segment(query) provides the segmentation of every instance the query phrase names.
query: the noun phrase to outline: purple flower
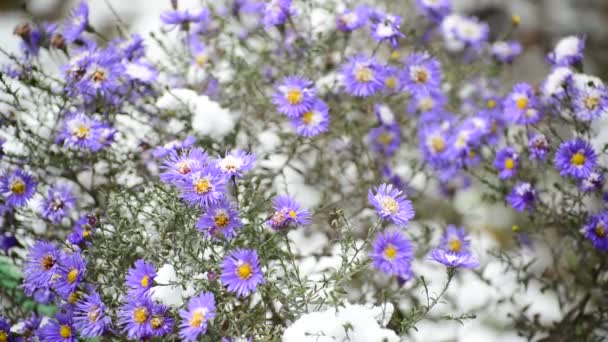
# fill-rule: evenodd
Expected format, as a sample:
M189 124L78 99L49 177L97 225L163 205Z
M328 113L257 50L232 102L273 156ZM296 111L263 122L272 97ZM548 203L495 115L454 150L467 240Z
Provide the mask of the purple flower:
M446 47L449 51L462 51L469 46L474 51L479 50L487 41L489 37L489 27L487 23L481 22L476 17L466 17L456 14L451 14L444 17L440 26L440 31L445 41Z
M175 151L184 150L189 148L196 142L196 138L192 136L187 136L183 141L178 140L174 140L167 143L162 146L158 146L154 149L153 154L154 158L162 158L166 156Z
M384 91L388 94L394 94L402 91L404 86L403 76L403 70L395 66L391 65L384 66Z
M311 223L310 213L307 209L303 208L293 199L287 195L279 195L274 198L273 203L273 207L275 211L271 218L266 223L275 230L281 230L286 228L290 225L307 225Z
M400 226L406 226L415 214L412 204L401 190L399 190L391 184L381 184L379 187L369 190L368 197L370 203L374 205L379 216L384 220L390 219L396 224Z
M84 113L79 112L68 115L65 119L62 129L57 137L56 142L62 144L66 147L74 149L87 149L91 151L96 151L102 148L100 143L101 139L101 130L99 129L102 125L101 123L91 118L87 117Z
M40 318L34 313L27 319L23 319L18 322L21 326L17 333L22 336L15 341L19 342L32 342L37 341L38 335L38 330L41 322L41 318Z
M544 135L539 133L531 134L528 143L528 148L529 156L531 160L545 160L549 152L550 146L548 141Z
M428 93L418 94L413 94L412 98L409 103L407 108L409 112L413 114L418 113L423 115L429 113L435 114L435 112L440 110L444 107L447 102L446 96L440 91L432 91ZM433 117L437 117L434 114Z
M85 241L87 245L91 243L86 240L90 240L91 236L94 232L95 228L94 224L90 223L89 214L80 217L72 229L72 233L68 237L69 242L75 245L80 245Z
M440 23L446 15L447 16L451 11L451 0L416 0L416 4L418 9L424 16L428 18L432 21L436 23Z
M517 83L514 87L512 91L504 101L503 105L505 118L513 122L520 124L533 124L539 121L542 116L542 113L539 108L541 102L534 94L532 87L526 83Z
M34 196L36 189L37 183L29 172L24 171L20 169L16 169L1 176L0 181L0 188L7 205L14 207L20 207L26 205L29 200Z
M38 334L42 341L51 342L75 342L78 340L76 332L73 325L72 316L68 314L57 314L54 320L49 320L49 322L40 328L39 327Z
M519 163L519 156L512 147L506 147L497 152L496 157L494 161L494 166L499 172L499 178L504 180L512 177L516 174Z
M74 292L83 280L86 269L86 263L82 256L79 252L74 252L74 253L66 255L61 259L58 267L53 278L53 287L59 295L66 299Z
M196 227L199 231L204 233L207 237L217 237L221 235L229 239L233 238L236 234L238 229L242 227L242 223L237 212L231 202L224 198L223 200L211 205L204 209L204 212L197 222Z
M222 273L220 278L225 287L226 286L228 291L236 293L239 297L245 297L254 292L257 286L265 282L259 263L257 252L255 250L237 249L228 256L225 257L222 263Z
M373 150L388 157L392 156L398 149L400 145L402 136L401 135L401 129L398 123L396 122L389 125L385 124L371 129L368 135L368 140Z
M405 67L404 75L406 89L410 91L413 94L427 94L439 90L441 83L441 67L439 61L425 52L421 53L415 52L409 55L404 61Z
M311 109L307 111L299 117L292 119L291 123L295 128L298 135L305 137L313 137L328 130L330 121L329 109L325 102L319 99L315 99Z
M602 189L605 179L604 174L598 171L594 171L589 174L589 176L579 181L579 187L582 191L587 192L593 192Z
M189 302L186 310L180 310L181 321L179 335L183 341L188 342L198 341L199 336L206 334L208 321L215 317L215 302L213 293L209 292L204 292L195 297L191 298Z
M66 215L68 211L74 207L75 202L75 198L72 193L69 185L61 184L53 187L48 190L48 196L44 201L42 207L42 216L55 224L59 223Z
M435 168L443 166L445 163L445 158L448 147L448 138L449 140L448 132L440 125L431 125L421 129L419 138L421 151L422 150L424 159L428 161Z
M14 247L19 246L19 242L14 236L9 233L1 233L0 236L0 250L2 250L6 256L8 253L9 249L13 248Z
M255 159L256 159L254 154L245 152L241 150L235 150L225 155L226 156L217 160L217 164L221 171L228 177L234 177L238 178L243 176L244 173L250 170L254 167Z
M3 317L0 317L0 341L5 342L9 341L13 341L13 340L11 336L12 335L11 330L11 324L9 320Z
M227 178L216 164L216 162L205 166L200 170L189 173L184 180L176 184L181 192L180 197L192 206L196 205L203 206L208 206L217 202L223 198L226 187Z
M602 116L608 112L608 90L599 78L582 74L575 74L569 79L568 86L568 91L574 113L577 119L584 121L591 121Z
M350 32L362 27L366 24L369 18L369 10L364 6L358 6L356 9L352 10L347 9L337 16L336 21L336 25L339 30L346 32Z
M529 183L525 182L519 182L514 186L512 190L507 196L507 200L512 207L516 210L520 212L526 210L531 213L533 209L538 196L536 191L533 186Z
M29 252L26 258L24 269L24 290L27 295L32 295L36 290L48 288L59 266L59 262L61 255L56 245L45 241L39 241L29 248Z
M584 58L583 51L585 47L585 39L577 36L567 36L569 37L562 38L556 45L553 51L552 51L547 55L547 59L553 66L569 66L579 62Z
M151 326L150 326L154 304L149 297L143 296L137 296L133 298L129 298L119 309L118 316L118 322L122 327L122 331L127 334L129 339L142 339L151 335Z
M591 215L582 230L584 235L592 244L595 248L599 250L604 252L608 251L608 213L606 211L599 214Z
M430 260L438 262L448 267L455 268L475 268L479 267L479 263L477 257L471 253L456 253L437 248L432 250L429 256Z
M177 185L178 183L187 181L188 177L192 172L202 170L208 159L208 155L200 148L194 148L186 151L171 151L161 167L160 167L164 172L160 174L160 179L167 184Z
M284 114L288 117L294 119L299 117L313 108L315 101L316 90L313 83L309 80L296 76L290 76L283 79L280 85L277 86L273 98L273 102L277 107L277 111Z
M441 239L438 248L451 252L457 253L466 252L470 252L470 241L463 227L459 228L453 225L448 225Z
M187 10L179 10L163 12L160 17L162 23L168 26L169 30L172 30L178 27L182 27L191 23L198 23L202 25L198 29L193 31L200 32L205 29L207 25L210 20L210 15L208 9L204 8L202 10L196 11L192 13Z
M498 41L493 43L491 47L491 53L494 58L498 61L504 63L512 63L515 58L520 55L523 49L521 44L517 41Z
M292 6L292 0L270 0L265 6L264 11L263 24L267 27L281 25L285 23L290 17L296 14L296 10Z
M586 141L579 138L563 142L558 148L555 154L554 161L556 168L560 171L560 175L573 177L577 179L582 179L588 177L596 166L597 156L592 146Z
M385 74L383 68L373 57L369 58L362 56L356 56L350 58L348 62L342 66L341 71L346 92L353 96L360 97L366 97L374 94L384 88Z
M414 256L413 247L411 241L398 231L391 231L393 232L379 233L373 244L373 250L370 254L372 261L372 265L386 274L404 278L410 278L412 274L411 263Z
M156 274L155 266L153 264L149 263L142 259L140 259L134 262L134 267L130 268L128 273L126 277L126 284L129 289L129 296L139 297L147 295L149 291L153 284Z
M567 67L555 67L542 83L541 88L544 103L549 104L557 105L561 105L561 101L566 97L566 90L573 75L573 71Z
M398 47L398 38L403 38L406 36L400 31L402 19L400 16L390 14L376 13L373 17L373 21L371 29L372 31L372 36L376 41L381 42L386 40L390 42L393 48Z
M152 308L151 312L150 325L149 329L151 336L163 336L168 334L172 332L174 324L174 319L168 315L168 307L164 305L160 304L155 304Z
M86 30L89 25L89 9L87 4L85 1L81 1L75 9L71 11L70 15L64 23L64 28L63 35L66 41L70 43L75 41L81 38L82 33Z
M101 336L110 329L112 324L110 316L107 315L105 305L96 291L93 291L89 294L87 294L77 302L74 311L74 325L82 337L92 338Z

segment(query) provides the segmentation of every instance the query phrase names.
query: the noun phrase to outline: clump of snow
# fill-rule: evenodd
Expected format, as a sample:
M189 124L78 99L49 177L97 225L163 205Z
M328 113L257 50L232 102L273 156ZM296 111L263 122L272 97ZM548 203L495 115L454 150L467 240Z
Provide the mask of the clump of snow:
M170 264L164 264L158 271L155 281L158 285L151 288L151 294L153 299L168 306L179 307L183 305L183 291L181 287L174 284L178 281L177 276L174 266Z

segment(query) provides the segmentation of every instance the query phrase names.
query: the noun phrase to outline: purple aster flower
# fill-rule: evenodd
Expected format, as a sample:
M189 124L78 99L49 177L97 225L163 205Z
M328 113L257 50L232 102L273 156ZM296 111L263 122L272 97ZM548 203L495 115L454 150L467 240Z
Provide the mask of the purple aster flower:
M61 131L57 137L56 142L62 144L66 147L74 149L87 149L95 152L101 148L100 141L100 135L101 131L97 128L101 127L101 123L91 118L87 117L84 113L79 112L71 114L66 117Z
M451 252L457 253L466 252L470 252L470 240L467 235L463 227L459 228L453 225L448 225L447 228L442 237L438 248Z
M91 237L95 230L95 225L90 223L89 214L80 217L76 222L73 228L71 233L68 237L69 242L75 245L80 245L84 243L89 244L91 243L86 240L90 240Z
M384 91L389 94L394 94L399 92L403 90L404 86L403 75L403 70L395 66L391 65L384 66Z
M369 9L365 6L359 6L353 10L347 9L337 16L336 21L336 25L339 30L346 32L350 32L362 27L366 24L369 18Z
M445 159L448 147L449 132L439 124L436 124L420 129L420 147L423 153L424 158L434 167L442 167L445 163Z
M0 250L2 250L6 256L7 254L8 256L8 252L11 248L19 246L19 241L14 237L16 236L11 235L8 233L1 233L0 236Z
M319 99L315 99L311 109L307 111L299 117L292 119L291 123L295 128L298 135L305 137L313 137L328 130L330 121L329 109L325 102Z
M440 23L446 15L447 16L451 11L451 0L416 0L416 4L418 9L424 16L428 18L432 21L436 23Z
M520 212L526 210L530 213L532 212L536 201L538 196L537 192L531 184L526 182L519 182L514 186L512 190L507 196L507 200L512 207L516 210Z
M514 86L512 91L504 101L503 103L504 109L504 114L507 119L518 124L533 124L539 121L542 116L542 112L540 110L540 101L534 94L532 87L526 83L519 83Z
M122 63L121 56L111 49L98 51L91 56L90 62L81 80L76 84L72 91L83 95L87 104L96 101L100 96L106 100L112 100L113 96L122 92L122 84L121 77L125 75L125 67Z
M555 67L542 83L541 88L544 103L557 105L561 105L561 101L566 97L566 93L567 85L569 85L571 77L573 76L573 72L570 68L566 67Z
M379 216L384 220L390 219L396 224L400 226L406 226L415 214L414 209L411 202L401 190L399 190L391 184L381 184L379 187L369 190L368 197L371 204L373 204L376 209Z
M129 339L142 339L151 335L151 328L150 323L152 316L154 304L150 298L145 296L135 296L134 298L130 298L119 308L118 317L118 322L122 327L122 331L127 334Z
M20 169L16 169L3 175L0 179L0 188L7 205L14 207L20 207L26 205L29 200L34 196L36 189L37 183L29 172L24 171Z
M576 36L567 36L569 37L562 38L556 45L553 51L552 51L547 55L547 59L553 66L570 66L583 60L583 51L585 47L585 38Z
M341 71L346 92L353 96L360 97L365 97L370 96L383 89L385 81L385 74L383 68L373 57L369 58L362 56L356 56L350 58L348 62L342 66Z
M583 233L586 238L590 241L595 248L599 250L604 252L608 251L608 212L602 212L602 213L590 216L586 224L583 228Z
M398 46L398 39L406 36L400 31L401 27L402 18L399 16L391 14L376 13L373 17L373 21L371 29L372 31L372 36L376 41L380 42L385 41L389 41L394 49Z
M561 143L555 154L554 161L556 168L560 171L560 175L573 177L577 179L582 179L588 177L596 166L597 156L592 146L587 141L580 139L574 139Z
M53 278L53 287L59 295L66 299L74 292L83 280L86 269L86 263L82 256L78 251L61 258L60 262L54 277Z
M148 294L151 287L152 287L156 274L155 266L153 264L149 263L142 259L138 259L140 260L135 261L134 266L130 268L128 273L126 277L126 284L129 289L129 293L131 296L138 297L144 296Z
M455 14L452 14L445 16L440 25L440 30L446 44L446 48L451 51L463 51L465 48L470 47L477 50L483 46L487 41L489 37L489 27L487 23L481 22L476 17L465 17Z
M222 199L222 200L205 208L204 212L197 222L196 227L199 231L204 233L207 237L217 237L221 235L229 239L233 238L236 234L238 229L242 227L242 223L239 217L238 211L234 209L233 203L226 199Z
M38 331L41 322L41 318L34 313L33 312L29 318L20 320L18 323L21 326L17 333L20 337L15 341L20 342L33 342L38 341Z
M301 207L299 203L298 203L288 195L279 195L274 198L273 203L273 207L275 211L271 218L266 223L272 228L276 230L281 230L286 228L291 225L297 226L298 225L307 225L311 223L311 217L310 212L306 209Z
M396 122L389 125L385 124L371 129L368 135L368 140L373 150L388 157L392 156L398 149L401 143L401 129L398 123Z
M455 268L475 268L479 267L479 262L477 258L474 254L470 253L457 253L436 248L432 250L429 256L430 260L438 262L448 267Z
M254 167L255 159L256 159L254 154L245 152L241 150L235 150L225 155L226 156L217 160L217 164L223 173L228 177L234 177L238 178L243 176L244 173L250 170Z
M78 341L77 335L73 323L72 316L69 314L57 314L54 320L49 320L49 322L43 326L38 330L38 334L42 341L53 342L74 342Z
M413 247L411 241L398 231L391 231L393 232L379 233L373 244L373 250L370 254L372 261L372 265L376 268L387 274L402 277L409 278L411 274L411 263L414 256Z
M193 148L189 150L180 152L176 151L171 151L161 167L164 172L160 174L160 179L165 183L174 185L187 180L189 175L194 171L202 170L208 159L208 155L201 148Z
M105 305L96 291L93 291L89 294L87 294L77 302L74 311L74 325L82 337L92 338L101 336L112 327L111 317L107 315Z
M169 30L172 30L179 27L186 29L190 23L194 23L203 24L198 29L193 31L200 32L204 30L208 24L210 20L210 14L208 9L203 8L197 11L191 12L187 10L178 10L163 12L160 17L162 23L167 26Z
M168 334L172 332L174 324L174 319L168 315L168 307L164 305L160 304L155 304L152 308L150 322L150 332L151 336L163 336Z
M24 290L27 295L31 295L40 288L48 288L50 283L54 276L59 266L59 262L61 255L56 245L45 241L39 241L29 248L29 252L26 258L24 269Z
M512 63L515 58L520 55L523 49L521 44L517 41L498 41L493 43L491 47L491 53L494 58L498 61L504 63Z
M545 160L549 152L550 148L549 143L547 139L544 135L539 133L535 133L530 136L528 143L528 148L529 156L531 160L541 160L541 161Z
M292 0L270 0L265 6L264 11L263 24L267 27L281 25L285 23L290 17L296 15L296 10L292 6Z
M66 215L69 210L73 208L76 200L71 191L71 187L65 184L61 184L53 187L48 190L48 196L44 201L42 207L42 216L57 225Z
M316 89L311 81L301 77L295 76L290 76L283 79L280 85L277 86L273 98L273 102L277 107L277 111L284 114L290 118L297 118L313 108L315 101Z
M431 92L439 90L441 83L441 67L439 61L425 52L421 53L415 52L409 55L404 61L405 67L404 75L405 83L405 88L409 90L412 94L428 94Z
M509 147L505 147L496 153L496 157L494 161L494 166L499 172L499 178L504 180L512 177L516 174L519 164L519 156L513 148Z
M608 90L599 78L582 74L575 74L569 79L568 86L568 90L574 114L579 120L586 121L590 121L600 117L608 112Z
M481 140L483 132L470 122L464 122L454 130L449 138L446 152L446 156L449 158L459 166L466 164L468 159L476 156L475 152L481 143Z
M192 206L196 205L203 206L208 206L214 203L216 203L224 197L224 193L226 188L227 179L215 162L205 166L200 170L189 173L183 182L176 183L181 192L180 197Z
M204 292L195 297L191 298L189 302L186 310L180 310L181 321L179 335L183 341L188 342L197 341L201 335L203 335L207 332L208 321L215 317L215 300L212 292Z
M228 256L225 257L222 263L222 273L220 277L223 284L227 287L228 291L236 293L240 297L245 297L254 292L257 286L265 282L259 263L257 252L255 250L237 249Z
M75 41L81 38L82 33L88 28L89 24L89 9L87 4L85 1L81 1L76 8L72 10L69 17L64 23L64 28L63 35L66 41L70 43Z
M407 108L408 112L414 114L420 114L424 116L427 114L435 120L438 117L440 117L439 113L444 107L447 102L447 97L440 91L432 91L428 93L417 94L419 93L413 94Z
M13 341L12 337L11 328L11 322L7 318L1 317L0 318L0 341L2 342Z
M604 174L598 171L594 171L589 174L589 176L579 181L579 187L582 191L587 192L594 192L602 189L605 179Z

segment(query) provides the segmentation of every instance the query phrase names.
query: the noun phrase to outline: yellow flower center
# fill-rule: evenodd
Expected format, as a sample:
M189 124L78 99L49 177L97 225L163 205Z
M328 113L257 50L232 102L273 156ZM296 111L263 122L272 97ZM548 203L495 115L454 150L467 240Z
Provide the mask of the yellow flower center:
M603 223L602 224L601 222L597 224L595 230L595 234L599 237L604 238L606 235L606 228Z
M589 110L594 110L598 107L600 100L598 97L592 96L590 96L585 99L585 107Z
M386 78L385 83L386 87L390 89L394 89L397 87L398 81L397 83L397 78L393 76L391 76Z
M230 219L229 217L226 213L222 211L215 215L213 219L214 220L214 224L219 227L222 228L226 226L230 223Z
M78 301L80 297L78 293L79 292L72 292L68 297L68 301L70 304L74 304Z
M206 178L204 178L200 180L195 184L195 191L200 194L204 194L210 191L211 189L211 185L208 179Z
M79 139L83 139L87 138L90 134L90 127L85 125L79 125L76 129L74 133L74 136Z
M295 220L297 218L297 214L294 210L290 210L288 213L288 214L291 218Z
M526 98L518 98L516 102L517 108L520 110L524 110L528 105L528 99Z
M67 279L68 283L72 284L77 280L78 274L78 270L74 268L72 268L69 273L68 272Z
M389 144L393 141L393 137L392 134L386 132L382 132L378 137L378 141L383 145L387 145Z
M6 331L2 330L0 330L0 342L7 342L8 340L8 335Z
M13 182L12 183L10 187L11 192L17 195L20 195L24 193L26 188L25 182L20 179L18 179Z
M428 74L425 70L421 69L415 72L415 79L416 83L425 83L428 79Z
M205 314L201 311L203 310L196 310L192 315L192 316L189 321L190 326L194 328L199 327L200 327L205 318Z
M105 80L106 78L106 72L102 69L97 69L93 74L92 78L94 82L101 82Z
M390 55L390 59L394 61L399 59L401 55L399 51L395 50L393 50Z
M136 323L141 324L145 323L148 317L148 310L144 307L137 307L133 312L133 318Z
M439 153L445 150L445 141L442 137L436 136L431 139L431 145L434 151L438 153Z
M461 249L461 241L458 239L454 239L449 242L449 249L453 252L459 252Z
M302 119L303 122L308 125L309 124L312 122L314 115L312 111L308 111L303 114Z
M145 288L147 288L149 285L149 280L150 280L148 275L144 275L141 280L140 283L141 286Z
M470 150L468 154L469 159L472 159L476 157L476 152L474 150Z
M90 322L95 322L97 321L99 317L100 311L98 306L94 306L87 314L87 316Z
M512 170L515 166L515 161L511 158L507 158L504 163L504 165L505 169L510 170Z
M245 263L237 267L237 276L242 279L245 280L249 279L252 275L253 271L251 266L249 263Z
M59 333L62 338L69 338L72 336L72 332L70 327L67 325L61 325Z
M385 256L390 260L392 260L396 257L397 253L397 249L391 244L390 244L385 247L384 252Z
M84 238L88 238L91 234L91 230L87 229L83 231L83 236Z
M371 81L373 77L373 73L371 69L369 67L363 66L358 66L355 71L355 78L358 82L362 83L366 83Z
M491 99L487 101L487 108L492 109L494 109L496 106L496 101L492 99Z
M207 63L208 59L207 55L203 53L202 53L197 56L196 56L195 60L198 66L203 67Z
M586 159L584 155L582 153L578 152L574 154L571 159L571 163L577 166L579 166L583 165Z
M48 270L52 268L54 266L55 262L54 258L50 255L47 255L43 257L40 262L41 266L44 270Z
M422 111L430 111L435 105L434 100L430 97L426 97L420 101L418 105L418 109Z
M387 196L384 196L380 201L381 207L386 211L393 215L397 213L399 209L399 206L396 200L391 197Z
M162 316L153 316L153 317L150 322L152 327L152 328L157 329L161 327L163 325L164 321L164 317Z
M288 91L286 96L287 102L291 105L297 105L301 103L303 99L303 95L301 91L297 88L293 88Z
M512 16L512 21L515 26L518 26L519 25L521 21L521 17L518 15L516 14Z

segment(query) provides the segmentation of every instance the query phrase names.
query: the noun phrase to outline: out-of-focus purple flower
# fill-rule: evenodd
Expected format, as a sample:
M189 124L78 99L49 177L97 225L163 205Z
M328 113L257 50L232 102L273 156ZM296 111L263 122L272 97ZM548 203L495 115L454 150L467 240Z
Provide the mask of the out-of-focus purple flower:
M237 249L224 258L222 266L221 282L226 286L228 291L236 293L240 297L245 297L254 292L257 286L265 282L259 262L258 256L256 250Z
M201 33L206 27L210 21L210 14L208 9L204 8L199 10L191 12L188 10L180 10L168 11L161 14L160 18L162 23L167 26L170 31L176 28L180 27L185 30L191 23L195 23L200 25L196 31Z
M133 267L129 269L129 271L126 277L126 285L129 289L130 296L137 297L141 297L147 295L149 291L152 286L156 276L156 272L155 268L153 264L149 263L142 259L140 259L135 262Z
M297 134L301 136L310 138L318 135L328 130L330 122L329 109L325 102L319 99L315 99L314 103L311 109L307 111L299 117L292 119L291 123L295 128Z
M561 101L566 97L566 90L574 71L567 67L555 67L545 79L540 87L543 101L545 104L561 105Z
M310 80L296 76L290 76L283 79L280 85L277 86L273 98L273 102L277 107L277 111L284 114L290 118L298 118L308 111L311 110L314 105L316 100L315 96L316 92L314 85Z
M385 233L379 233L376 239L373 243L373 250L370 255L374 267L389 275L392 275L404 278L410 278L412 274L411 265L414 255L413 247L411 241L398 231L390 231Z
M44 201L42 207L42 216L55 224L60 222L74 206L76 200L72 193L71 187L65 184L59 184L49 189L47 198Z
M85 115L86 114L80 112L70 114L65 118L63 126L56 139L56 142L72 149L80 149L89 150L94 152L100 150L102 147L101 141L102 123Z
M512 177L516 174L519 164L519 157L515 150L511 147L507 147L502 149L497 152L496 157L494 161L494 166L499 172L499 179L507 179Z
M451 11L451 0L416 0L416 4L418 9L424 16L428 18L432 21L436 23L440 23L446 15L447 16Z
M432 250L429 259L443 264L448 267L465 268L475 268L479 266L477 258L470 250L470 241L466 233L463 228L458 228L449 224L440 242L438 247Z
M422 53L414 52L409 55L404 61L405 67L404 77L405 83L405 88L413 94L428 94L432 92L438 91L441 84L441 67L439 61L431 56L427 52Z
M81 38L82 33L88 28L89 24L89 9L87 4L85 1L81 1L76 8L71 11L70 15L64 23L63 35L67 42L70 43L75 41Z
M112 327L111 317L107 314L105 305L96 291L92 291L91 293L87 294L77 302L74 311L74 325L82 337L92 338L101 336Z
M456 14L452 14L445 16L440 25L440 31L444 39L447 49L451 51L462 51L466 48L470 48L474 50L478 50L485 45L489 37L489 28L488 24L484 22L480 22L478 18L474 17L466 17Z
M243 174L250 170L254 167L255 159L255 155L241 150L235 150L231 152L226 154L226 156L217 160L217 165L226 176L230 177L234 177L238 178L243 176Z
M405 38L405 35L400 31L401 27L402 17L392 14L377 13L373 16L371 29L372 31L372 36L376 41L380 42L385 41L389 41L393 48L398 47L398 38Z
M275 211L271 218L267 222L268 225L275 230L281 230L286 228L291 225L297 226L298 225L307 225L311 223L310 212L306 209L301 207L299 203L298 203L288 195L279 195L274 198L273 203L273 207Z
M569 66L579 62L584 58L583 51L585 47L585 37L569 36L568 37L562 38L556 45L553 51L547 54L547 59L553 66Z
M0 189L7 205L14 207L21 207L27 204L27 203L34 195L36 191L37 183L34 178L30 173L20 169L16 169L13 171L9 171L0 177Z
M569 79L567 91L569 95L575 117L580 120L585 121L591 121L608 113L608 90L601 80L596 77L583 74L575 74Z
M529 156L531 160L539 160L544 161L549 153L550 147L549 143L545 135L539 133L535 133L530 136L528 143L528 148Z
M20 320L17 324L21 326L16 332L20 337L15 342L32 342L37 341L38 335L38 331L41 322L41 318L34 313L33 312L29 318Z
M447 102L447 97L440 91L432 91L428 93L418 94L413 94L412 98L409 102L407 109L409 113L416 114L420 114L421 116L425 116L425 114L431 114L430 116L434 119L439 116L438 112L442 110Z
M479 267L479 262L477 258L474 254L470 253L456 253L437 248L433 249L429 257L430 260L438 262L448 267L455 268L475 268Z
M296 15L296 11L292 4L292 0L270 0L265 6L264 11L263 24L267 27L275 26L284 24L290 17Z
M342 66L341 71L343 79L343 84L347 93L353 96L360 97L365 97L370 96L383 89L384 85L385 77L384 69L375 59L362 56L356 56L350 58L346 64Z
M378 214L384 221L389 219L399 226L407 226L410 220L414 218L415 213L411 202L402 191L397 189L391 184L381 184L380 186L369 190L368 197L369 201L375 207Z
M398 149L400 145L402 136L401 135L401 129L398 123L393 123L389 125L385 124L371 129L368 135L368 140L373 150L388 157L392 156Z
M542 115L540 108L540 101L534 93L532 87L526 83L519 83L514 86L512 91L507 98L503 101L505 119L520 124L533 124L537 122L541 119Z
M582 191L587 192L594 192L602 189L605 179L604 174L599 171L594 171L589 174L589 176L579 181L579 187Z
M592 244L595 248L599 250L604 252L608 251L608 212L604 211L602 213L590 216L587 222L584 226L582 230L584 235Z
M346 32L350 32L362 27L366 24L369 18L369 9L365 6L361 5L353 10L347 9L337 16L336 21L336 25L339 30Z
M200 336L205 334L207 330L208 322L215 317L215 301L213 293L209 292L204 292L190 299L186 310L182 309L180 312L181 320L179 334L183 341L188 342L197 341Z
M494 58L498 61L504 63L512 63L515 58L520 55L523 49L521 44L517 41L498 41L493 43L491 47L491 53Z
M183 140L173 140L161 146L157 146L153 151L153 156L156 158L162 158L170 154L171 152L189 148L196 142L196 138L193 136L188 136Z
M512 190L507 196L507 200L510 205L516 210L520 212L526 210L530 213L533 211L535 203L537 200L538 196L537 192L533 186L529 183L525 182L519 182L514 186Z
M90 240L92 234L94 234L95 226L90 223L87 215L82 215L76 222L73 228L71 233L68 237L69 242L75 245L90 244L89 240Z
M15 236L11 235L8 233L0 233L0 250L2 250L6 256L8 253L9 249L13 248L14 247L19 246L19 242L16 238Z
M233 238L236 234L238 229L242 227L242 223L239 217L239 213L228 199L224 199L219 202L211 205L204 209L204 212L197 222L196 227L199 231L204 232L206 236L213 237L223 236L228 239Z
M589 176L596 166L597 156L593 148L587 141L580 139L574 139L563 142L558 148L555 154L554 161L556 167L562 176L570 176L577 179L583 179Z

